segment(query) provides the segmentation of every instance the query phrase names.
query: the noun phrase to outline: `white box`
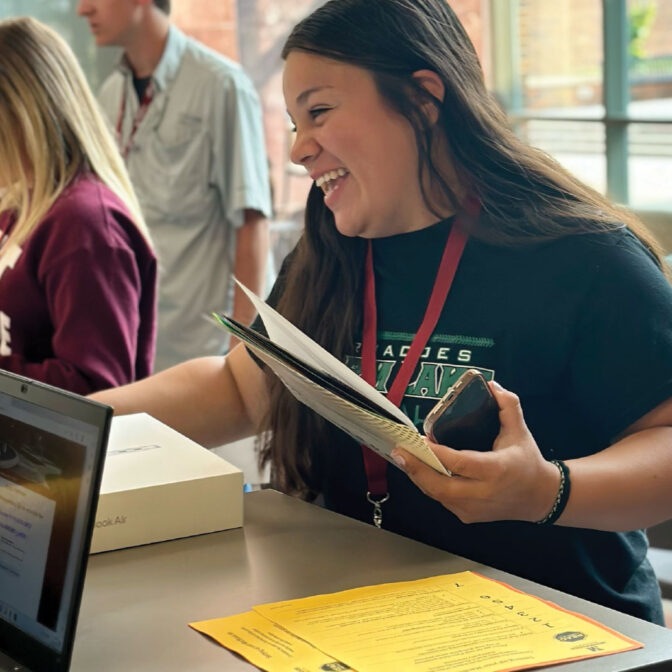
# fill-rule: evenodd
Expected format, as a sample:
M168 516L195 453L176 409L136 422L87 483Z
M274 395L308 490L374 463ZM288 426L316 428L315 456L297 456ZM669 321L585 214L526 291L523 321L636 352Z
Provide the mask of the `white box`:
M94 553L228 529L243 526L243 475L241 470L147 414L139 414L113 417L90 552Z

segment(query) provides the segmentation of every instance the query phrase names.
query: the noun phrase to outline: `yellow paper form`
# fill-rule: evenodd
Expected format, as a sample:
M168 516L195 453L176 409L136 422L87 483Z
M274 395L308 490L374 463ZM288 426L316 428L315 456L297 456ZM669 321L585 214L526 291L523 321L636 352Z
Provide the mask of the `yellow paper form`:
M503 672L632 650L643 646L581 615L565 611L555 605L470 571L409 582L378 585L331 594L256 606L255 611L336 659L361 672Z
M350 669L254 611L250 611L242 614L192 623L191 627L211 637L227 648L239 654L256 666L268 672L320 672Z

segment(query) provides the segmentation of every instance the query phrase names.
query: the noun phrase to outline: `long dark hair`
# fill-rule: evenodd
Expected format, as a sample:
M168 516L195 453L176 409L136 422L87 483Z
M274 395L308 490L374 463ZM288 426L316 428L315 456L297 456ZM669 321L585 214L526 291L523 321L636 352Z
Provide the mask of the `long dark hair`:
M438 132L442 134L459 183L481 202L481 215L469 234L494 244L521 245L577 234L629 227L663 266L658 245L635 216L580 182L548 155L527 145L513 133L502 110L486 89L478 57L468 35L446 0L331 0L294 27L283 48L283 59L294 51L312 53L366 69L372 74L380 94L389 106L407 119L414 130L419 154L419 179L427 205L433 210L431 198L424 188L428 175L455 211L460 209L459 198L432 159ZM277 307L281 313L338 358L351 351L360 328L364 240L339 235L330 211L324 206L322 190L313 185L308 197L304 231L285 276L285 287ZM272 462L272 484L286 491L308 495L315 491L312 447L330 440L335 429L293 398L276 379L271 384L270 432L259 459ZM446 88L443 101L432 97L412 74L425 68L438 74ZM438 123L431 124L423 110L429 102L439 111Z

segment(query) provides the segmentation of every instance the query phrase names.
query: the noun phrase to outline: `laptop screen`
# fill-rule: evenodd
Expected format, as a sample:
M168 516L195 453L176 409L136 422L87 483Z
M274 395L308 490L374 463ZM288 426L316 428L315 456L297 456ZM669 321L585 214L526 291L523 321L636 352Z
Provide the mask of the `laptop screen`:
M102 449L109 424L109 408L88 413L94 402L28 381L18 388L23 391L18 396L4 391L0 379L0 629L9 626L27 637L19 637L25 643L33 643L54 653L57 661L64 653L69 658L91 531L92 513L99 487ZM17 657L16 651L3 651L11 656Z

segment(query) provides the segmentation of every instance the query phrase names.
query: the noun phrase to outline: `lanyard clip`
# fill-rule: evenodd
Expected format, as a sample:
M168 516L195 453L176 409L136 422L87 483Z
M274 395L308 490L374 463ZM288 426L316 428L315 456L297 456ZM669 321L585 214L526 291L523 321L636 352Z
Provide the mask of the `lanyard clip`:
M390 495L388 493L376 500L371 494L371 492L367 492L366 499L367 497L367 501L373 505L373 523L377 528L381 528L382 524L382 509L381 505L390 499Z

